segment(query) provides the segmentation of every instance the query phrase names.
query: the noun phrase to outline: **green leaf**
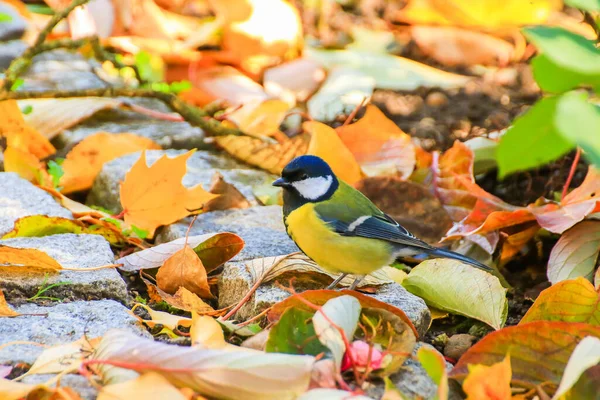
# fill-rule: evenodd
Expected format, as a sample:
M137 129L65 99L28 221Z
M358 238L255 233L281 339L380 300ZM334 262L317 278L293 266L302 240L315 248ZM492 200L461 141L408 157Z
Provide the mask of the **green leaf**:
M24 80L21 78L17 78L12 85L10 89L10 91L15 91L24 84Z
M328 352L328 350L318 339L311 320L314 314L294 307L289 307L283 314L277 323L270 330L265 350L268 352L272 352L292 354L306 354L315 355Z
M569 92L560 97L557 107L557 111L555 115L555 122L558 132L566 139L575 143L584 150L584 157L597 167L600 168L600 133L598 129L600 126L600 107L589 102L587 94L579 92Z
M476 175L482 174L496 167L497 165L497 156L496 154L498 145L498 141L483 137L475 137L464 142L473 152L474 157L473 174Z
M600 11L600 0L565 0L565 4L572 7L587 11Z
M551 62L560 67L575 72L585 74L600 74L600 50L596 48L593 42L580 35L571 32L563 28L547 26L535 26L522 29L524 34Z
M13 20L13 17L9 14L4 13L0 13L0 23L7 22L9 22Z
M394 384L388 377L384 377L385 389L385 391L381 400L406 400L407 398Z
M403 282L403 286L412 293L424 299L427 304L439 309L473 318L488 324L495 329L499 329L503 326L506 319L507 307L506 290L501 284L497 277L456 260L446 259L426 260L414 268Z
M596 366L600 363L600 339L590 336L583 339L574 349L565 368L560 384L553 398L554 399L559 399L569 391L578 381L584 372L589 368ZM594 398L594 396L586 398ZM595 394L599 393L596 390ZM581 398L585 397L577 397Z
M53 186L56 188L58 187L60 180L60 178L64 175L64 171L61 165L63 160L65 159L55 159L57 160L52 160L48 162L47 167L48 165L48 172L52 179Z
M438 387L437 394L435 398L437 400L447 400L449 391L446 367L446 363L442 355L438 351L433 348L425 346L422 346L417 353L417 357L429 376Z
M595 88L600 87L600 75L596 74L590 74L580 73L569 69L563 68L555 64L544 54L540 54L535 57L531 63L535 80L543 91L554 93L561 93L583 86L591 86Z
M149 232L146 230L144 230L134 225L132 225L131 228L133 232L138 238L142 239L142 240L147 238Z
M497 158L499 169L499 177L502 178L511 173L541 166L560 157L570 151L574 146L571 141L564 138L557 130L554 123L559 97L546 97L539 101L524 114L516 119L514 123L501 138L497 151Z
M135 54L134 63L138 70L141 78L145 81L152 82L159 82L164 80L164 64L162 60L159 56L154 55L144 51L142 51Z
M31 105L26 105L21 111L23 115L27 115L31 113L33 110L33 106Z

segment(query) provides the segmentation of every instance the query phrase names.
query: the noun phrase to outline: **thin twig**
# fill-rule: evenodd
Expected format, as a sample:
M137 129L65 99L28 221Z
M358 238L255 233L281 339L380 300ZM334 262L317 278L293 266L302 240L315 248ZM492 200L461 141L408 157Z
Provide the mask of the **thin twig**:
M566 181L564 185L561 197L561 202L562 202L567 194L567 193L576 170L580 159L581 153L581 149L578 147L574 158Z
M354 109L349 115L344 122L342 126L346 126L352 122L352 121L356 116L358 112L367 102L367 98L365 95L362 100Z

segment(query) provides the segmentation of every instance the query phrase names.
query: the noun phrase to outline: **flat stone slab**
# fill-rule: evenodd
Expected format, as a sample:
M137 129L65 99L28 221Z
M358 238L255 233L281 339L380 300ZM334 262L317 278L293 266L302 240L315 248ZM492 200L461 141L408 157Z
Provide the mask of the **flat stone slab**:
M10 173L0 172L0 237L14 228L14 222L19 218L32 215L42 215L55 216L67 218L73 218L71 212L59 205L50 194L38 188L28 181L21 178L15 173Z
M127 300L127 292L125 283L116 269L105 269L90 271L65 271L44 275L43 273L25 272L19 267L0 267L0 286L8 300L29 298L35 295L43 286L61 282L70 282L69 284L61 285L48 290L43 295L66 300L114 299L123 302ZM56 260L64 267L85 269L114 263L114 257L109 244L101 235L91 235L62 234L36 238L16 238L4 240L0 240L0 245L22 248L34 248L45 252Z
M231 232L240 236L245 242L244 249L231 261L239 261L271 256L284 255L299 251L298 247L287 235L282 219L282 208L278 206L264 206L245 209L236 209L211 212L199 215L189 234L198 235L214 232ZM184 237L192 218L187 218L179 222L162 228L157 237L157 242L162 243Z
M47 314L47 316L38 316L24 315L12 318L3 318L0 327L0 346L10 342L19 341L28 341L51 346L69 343L77 340L84 336L92 338L104 335L109 330L115 328L126 329L138 335L149 337L149 334L136 318L129 314L127 308L113 300L101 300L99 301L79 301L45 307L32 304L24 304L14 308L17 312L33 314ZM44 349L40 346L19 344L0 348L0 364L13 365L19 363L32 364Z
M431 314L423 299L412 294L399 284L395 283L381 285L376 293L367 295L401 309L413 323L420 337L424 336L431 321ZM219 295L219 308L223 308L233 304L237 304L253 286L253 282L250 272L243 261L225 263L223 272L218 281ZM266 309L290 296L290 293L272 283L268 283L260 286L244 306L236 313L235 318L240 321L250 319ZM323 289L325 288L314 283L307 283L296 281L293 288L298 292L313 289ZM282 282L284 286L288 282Z
M114 133L129 132L152 139L164 148L181 149L206 148L204 132L199 128L191 126L188 122L176 122L153 118L133 111L118 109L103 110L95 114L90 118L77 125L62 132L54 139L57 147L68 149L86 137L101 131ZM157 99L147 98L121 98L127 102L160 112L167 113L173 112L165 103Z
M21 55L25 51L27 47L26 43L20 40L12 40L7 42L0 42L0 71L4 71L10 64L13 60Z
M187 173L183 179L183 186L191 187L201 183L205 189L209 189L212 177L217 172L221 173L226 181L232 184L254 205L258 204L252 191L253 187L269 184L276 178L272 175L263 171L251 168L228 157L205 151L197 151L187 160ZM115 213L119 213L121 209L119 194L119 183L124 180L126 174L140 156L139 152L126 155L105 164L96 179L87 199L87 203L103 207ZM154 150L146 152L146 159L150 166L165 154L170 157L175 157L186 152L181 150Z

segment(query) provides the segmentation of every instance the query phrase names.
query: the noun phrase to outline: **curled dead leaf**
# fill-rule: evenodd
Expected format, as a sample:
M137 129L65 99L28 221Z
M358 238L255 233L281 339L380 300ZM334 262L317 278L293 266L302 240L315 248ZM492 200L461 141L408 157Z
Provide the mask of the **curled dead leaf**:
M194 250L187 243L184 247L169 257L159 269L156 276L157 286L162 290L170 294L176 293L180 287L184 287L202 298L206 298L210 299L214 298L210 290L208 283L207 273L202 262Z

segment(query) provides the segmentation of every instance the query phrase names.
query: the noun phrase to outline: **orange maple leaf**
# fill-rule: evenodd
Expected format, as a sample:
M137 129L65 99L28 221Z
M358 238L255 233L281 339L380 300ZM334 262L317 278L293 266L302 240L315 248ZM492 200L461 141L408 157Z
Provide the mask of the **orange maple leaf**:
M35 129L26 123L16 101L14 100L5 100L0 103L0 121L3 121L0 125L0 136L4 136L7 140L9 146L32 154L41 159L54 154L56 150L49 141Z
M207 202L219 196L208 192L199 185L192 188L187 188L182 184L182 180L187 170L186 162L194 152L193 150L174 158L168 158L165 154L149 168L147 164L145 151L125 176L120 188L120 196L125 222L148 231L148 237L153 237L155 230L160 226L173 223L191 214L194 210L198 210Z

